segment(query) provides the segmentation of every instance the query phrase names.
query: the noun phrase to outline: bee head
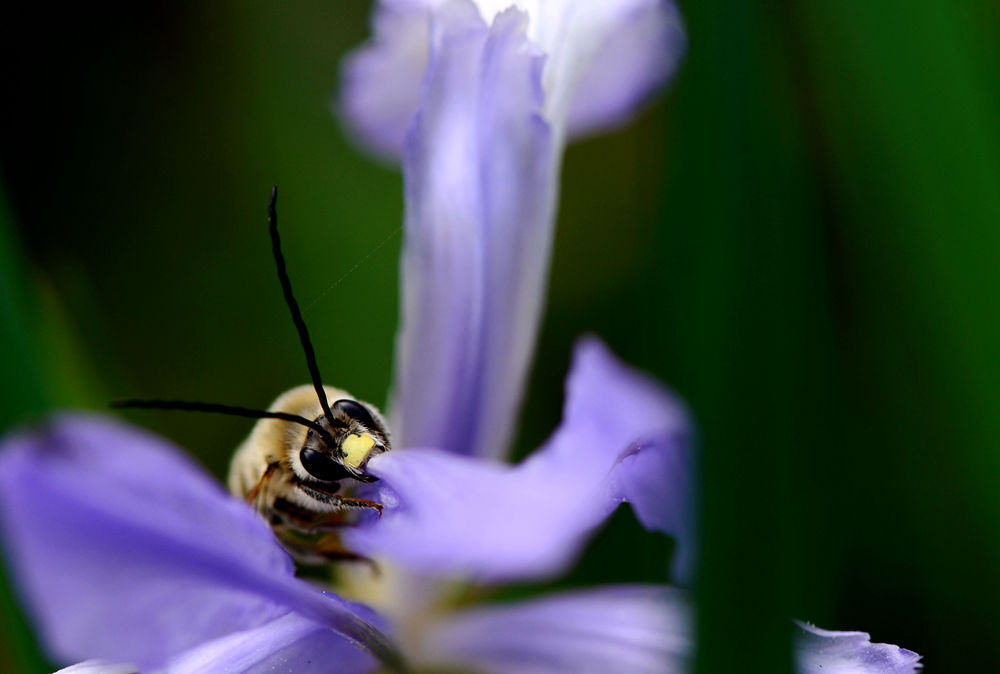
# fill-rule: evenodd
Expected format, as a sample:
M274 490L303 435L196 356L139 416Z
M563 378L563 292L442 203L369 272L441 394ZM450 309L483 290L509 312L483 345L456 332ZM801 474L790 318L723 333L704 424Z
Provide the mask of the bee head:
M326 482L334 482L348 478L366 482L376 481L375 477L364 472L368 462L372 457L389 450L388 434L384 425L374 412L365 405L352 399L339 399L330 407L331 415L321 414L314 422L326 432L320 433L317 428L309 428L298 457L302 467L312 478Z
M269 229L278 278L304 353L312 382L322 414L311 418L283 409L264 410L214 403L177 400L123 400L112 403L112 407L121 407L209 412L259 419L277 419L309 428L301 448L282 446L288 452L287 459L296 475L303 480L314 480L331 483L348 478L365 482L378 480L365 471L371 457L389 450L389 436L385 423L373 407L349 398L338 399L330 406L302 313L293 295L277 228L277 190L273 187L268 210Z

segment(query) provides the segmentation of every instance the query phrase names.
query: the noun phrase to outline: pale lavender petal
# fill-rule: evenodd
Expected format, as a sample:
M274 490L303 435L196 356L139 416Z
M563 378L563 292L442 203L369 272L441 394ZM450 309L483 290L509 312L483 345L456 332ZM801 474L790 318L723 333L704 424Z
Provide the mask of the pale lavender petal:
M598 16L580 21L588 23L579 32L587 34L578 40L588 42L576 49L579 76L571 79L574 86L568 102L568 126L570 136L586 135L624 124L639 107L667 82L676 70L686 45L686 38L680 16L674 4L666 0L630 0L614 2L591 0L591 4L599 5ZM576 1L571 6L575 8L587 4ZM577 9L578 14L587 14L586 10Z
M398 445L435 447L462 454L501 457L507 448L530 362L544 298L551 250L561 148L568 122L574 131L584 132L619 122L672 72L684 40L674 5L661 0L510 2L455 0L389 0L378 5L373 42L354 55L345 66L343 105L350 125L378 151L393 156L403 146L406 189L406 233L402 266L402 305L391 416Z
M545 95L544 116L552 125L560 146L568 135L577 135L619 125L645 100L670 77L676 68L686 40L676 6L668 0L474 0L487 23L511 4L525 11L529 18L528 37L546 56L542 80Z
M913 652L893 645L881 643L871 643L869 634L862 632L841 632L824 630L805 623L796 622L796 649L797 669L800 674L911 674L921 669L920 656Z
M329 672L348 674L376 671L378 663L370 656L357 648L345 639L322 626L295 614L289 614L260 626L208 642L171 660L164 669L167 674L200 674L204 672L225 672L235 674L262 674L276 672L293 672L297 674L325 674Z
M406 449L378 456L368 466L380 478L381 500L390 507L381 519L369 527L345 533L351 549L389 557L428 575L462 575L485 581L543 577L557 573L573 560L594 529L624 500L631 500L643 524L678 536L681 550L691 546L691 465L687 415L673 397L655 383L619 364L597 340L584 340L578 348L567 386L568 398L562 424L546 445L518 467L433 450Z
M382 633L356 614L357 608L332 595L323 594L293 576L293 566L264 522L244 504L234 499L166 442L121 424L95 417L67 416L53 420L39 431L7 437L0 453L0 523L13 575L45 642L56 657L70 661L96 657L113 662L130 662L152 669L174 655L207 640L263 624L293 609L392 660L394 656Z
M402 273L402 325L398 340L392 420L398 446L431 446L462 454L499 456L507 446L537 331L551 246L555 188L555 178L550 129L539 115L542 102L540 81L541 57L524 36L526 17L516 9L500 13L488 28L471 2L451 2L436 10L432 24L430 57L419 107L407 143L404 167L407 205Z
M621 672L659 674L677 674L688 671L694 649L692 607L680 591L654 586L612 586L557 595L541 599L464 611L450 616L448 620L430 631L426 651L433 664L466 667L473 671L514 672L521 674L592 673Z
M205 672L225 672L231 674L245 674L285 672L326 674L331 671L346 674L376 671L378 662L342 637L323 626L293 613L289 613L259 626L206 642L173 658L159 670L166 674L201 674ZM116 664L99 660L90 660L61 670L56 674L137 674L137 666Z
M383 0L376 5L373 21L371 41L351 54L344 62L339 105L342 117L352 133L376 154L391 158L399 158L402 154L406 132L417 109L421 84L428 61L430 12L426 2L419 0Z
M573 370L568 381L567 406L560 431L548 442L551 452L539 453L535 470L542 474L583 472L590 466L606 471L609 493L614 501L626 501L631 504L640 522L648 529L670 534L678 541L674 563L674 580L685 583L693 580L698 542L694 502L698 476L693 450L692 421L682 403L654 380L625 366L612 355L598 339L583 339L577 344ZM627 445L628 451L618 457L607 449ZM589 451L582 461L581 448Z
M487 26L511 5L527 13L527 38L547 56L542 76L545 94L544 116L555 128L558 137L583 135L621 125L675 73L687 40L677 8L670 0L547 0L474 0L475 9ZM397 158L402 154L406 131L420 105L421 85L427 68L430 45L430 25L436 12L450 3L443 0L383 0L376 5L371 41L348 57L342 71L341 112L351 131L377 154Z

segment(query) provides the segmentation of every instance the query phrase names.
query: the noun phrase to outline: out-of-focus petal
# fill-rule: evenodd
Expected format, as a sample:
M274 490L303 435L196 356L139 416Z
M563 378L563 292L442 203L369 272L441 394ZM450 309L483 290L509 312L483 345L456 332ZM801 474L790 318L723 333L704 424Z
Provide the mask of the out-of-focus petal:
M113 662L132 662L144 669L153 669L171 657L205 641L263 624L293 609L392 661L395 656L382 633L357 614L357 608L293 577L293 566L264 522L244 504L234 500L165 441L118 423L93 417L69 416L56 419L37 431L8 437L0 453L0 521L6 549L16 583L54 656L70 661L96 657Z
M579 137L622 125L674 75L686 46L686 37L679 13L673 3L665 0L633 0L626 2L611 2L596 0L589 3L614 12L609 16L600 18L590 34L594 44L584 51L583 63L579 65L579 76L574 79L572 92L568 94L568 131L570 136Z
M842 632L825 630L797 621L796 646L797 669L800 674L911 674L921 669L920 656L904 648L884 643L871 643L869 634L862 632Z
M550 128L539 116L542 103L540 80L541 57L524 36L526 17L517 10L507 10L488 28L471 2L450 2L437 9L432 27L430 58L418 112L408 137L404 167L407 205L401 284L402 322L398 343L392 418L397 446L431 446L462 454L497 456L506 448L527 371L543 300L552 237L555 179Z
M422 657L431 664L461 666L496 672L518 671L527 674L554 674L558 672L599 672L618 671L681 674L691 671L695 649L693 608L687 595L679 590L654 586L615 586L567 593L542 599L463 611L430 628ZM860 632L833 632L796 622L796 671L802 674L912 674L920 670L919 655L897 646L871 643L868 634Z
M430 26L430 11L426 3L418 0L383 0L377 4L373 18L371 41L351 54L344 62L341 73L340 111L343 119L353 134L378 155L396 159L401 157L407 130L417 109L421 85L428 62Z
M692 607L680 591L654 586L613 586L583 591L571 592L536 600L463 611L449 616L447 622L430 630L424 656L434 664L470 667L476 671L511 672L529 674L630 672L656 674L676 674L687 671L694 648Z
M316 623L293 613L289 613L259 626L208 641L173 658L157 671L166 674L201 674L207 672L226 672L232 674L269 674L277 671L307 674L324 674L333 671L343 674L370 672L376 670L377 662L370 656L339 635ZM115 664L98 660L90 660L59 670L58 674L138 674L137 666Z
M465 575L481 581L542 577L556 573L572 560L595 527L622 501L631 500L643 524L678 536L681 550L691 545L690 502L692 483L688 419L677 401L655 383L623 366L596 340L584 340L578 348L567 386L567 401L562 424L542 449L517 467L431 450L401 450L376 457L368 469L381 478L382 500L391 507L377 523L345 534L350 547L372 555L383 555L428 575Z
M335 671L339 674L349 674L375 671L377 664L375 660L342 637L316 623L295 614L289 614L260 626L223 637L206 643L171 660L164 669L167 674L200 674L206 672L227 672L235 674L269 674L273 672L293 672L297 674L324 674Z
M558 138L588 134L624 123L635 110L673 75L686 45L686 36L675 4L665 0L473 0L479 15L488 26L511 5L528 15L527 38L547 56L541 78L545 94L543 115L554 127ZM341 110L350 129L376 153L394 158L401 155L407 128L420 105L421 85L427 67L431 25L435 14L457 0L382 0L375 8L372 40L347 58L342 73Z
M487 22L510 5L515 5L529 15L528 38L547 55L542 80L545 96L544 116L555 128L557 137L563 139L567 126L570 135L590 133L623 123L629 115L673 74L686 45L686 39L677 9L671 0L486 0L474 0Z
M545 97L544 115L553 125L560 142L567 134L580 135L619 125L674 73L687 41L676 7L670 0L505 0L474 0L487 21L512 4L524 10L530 18L527 37L546 54L543 82Z

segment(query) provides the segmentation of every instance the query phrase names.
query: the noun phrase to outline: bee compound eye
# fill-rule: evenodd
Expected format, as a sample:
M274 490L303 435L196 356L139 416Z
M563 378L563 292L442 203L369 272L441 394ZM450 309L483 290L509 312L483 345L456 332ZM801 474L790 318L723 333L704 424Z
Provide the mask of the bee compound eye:
M379 428L371 414L364 405L354 400L348 399L342 399L336 401L333 406L333 411L342 413L348 417L361 423L370 430L378 430Z
M300 451L300 460L306 471L316 479L326 482L335 482L352 476L345 467L328 454L309 448L305 448Z

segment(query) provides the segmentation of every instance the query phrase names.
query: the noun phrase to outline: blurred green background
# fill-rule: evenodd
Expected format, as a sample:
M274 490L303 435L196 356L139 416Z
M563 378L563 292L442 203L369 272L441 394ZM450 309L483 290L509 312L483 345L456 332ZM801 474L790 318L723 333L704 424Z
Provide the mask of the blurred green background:
M681 3L691 38L688 56L671 90L626 129L572 146L567 154L549 302L518 448L524 454L557 424L571 342L582 332L595 331L628 361L657 375L687 399L698 419L702 458L703 567L698 588L701 672L788 672L789 615L832 629L861 629L924 654L928 672L989 672L1000 658L1000 246L1000 4L973 0L702 2ZM4 95L0 133L0 348L3 352L1 424L5 428L55 408L100 408L116 397L196 398L265 407L278 392L309 379L273 271L263 218L269 186L278 184L286 257L327 380L373 401L384 401L391 371L402 207L400 174L358 153L330 111L341 57L368 36L368 2L236 3L145 3L108 14L89 7L7 10L0 65ZM624 511L619 513L566 583L665 579L669 542L644 534ZM225 417L135 412L127 417L177 441L220 477L249 424ZM49 671L7 585L3 585L0 669L16 672ZM342 318L361 309L369 321L363 333Z

